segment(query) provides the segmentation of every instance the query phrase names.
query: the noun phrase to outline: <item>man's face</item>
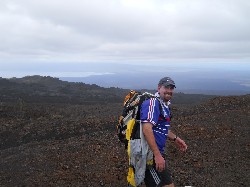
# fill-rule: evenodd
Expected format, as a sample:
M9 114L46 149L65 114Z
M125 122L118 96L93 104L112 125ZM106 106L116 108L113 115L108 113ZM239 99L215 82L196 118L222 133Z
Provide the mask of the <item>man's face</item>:
M172 85L168 85L170 86L158 86L158 91L161 98L164 102L165 102L169 101L172 97L174 90L174 86Z

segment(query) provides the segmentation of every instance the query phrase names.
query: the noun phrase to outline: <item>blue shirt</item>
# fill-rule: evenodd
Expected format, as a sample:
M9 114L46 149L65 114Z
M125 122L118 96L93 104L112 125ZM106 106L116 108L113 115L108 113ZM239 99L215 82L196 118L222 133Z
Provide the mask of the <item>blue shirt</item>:
M151 98L143 102L141 106L140 117L142 124L148 122L152 124L153 126L152 128L156 143L160 151L163 155L164 151L166 142L168 134L168 130L170 126L170 110L168 106L164 102L160 100L160 101L156 98Z

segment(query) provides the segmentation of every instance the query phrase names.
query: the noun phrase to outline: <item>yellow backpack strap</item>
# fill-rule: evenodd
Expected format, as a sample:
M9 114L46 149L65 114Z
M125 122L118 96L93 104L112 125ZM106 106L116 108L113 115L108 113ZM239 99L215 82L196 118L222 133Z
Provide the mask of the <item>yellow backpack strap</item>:
M130 155L131 155L130 152L131 152L130 145L130 137L135 124L135 119L134 118L130 119L130 120L127 125L126 134L126 138L128 141L127 154L128 152L129 164L130 162L130 158L131 160ZM131 166L129 166L128 170L127 181L130 187L136 187L135 177L134 168Z
M136 185L134 173L134 169L130 166L128 169L128 172L127 181L130 187L136 187Z

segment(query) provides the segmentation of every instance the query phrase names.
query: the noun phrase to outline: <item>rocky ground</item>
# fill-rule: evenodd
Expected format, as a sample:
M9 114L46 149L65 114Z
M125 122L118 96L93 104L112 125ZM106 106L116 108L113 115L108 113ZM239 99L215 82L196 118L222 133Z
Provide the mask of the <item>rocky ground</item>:
M119 143L115 133L115 126L121 110L121 103L107 104L101 104L96 103L85 105L55 104L2 103L0 108L0 186L94 186L121 187L126 185L127 161L126 152L123 146ZM172 172L174 181L177 187L182 186L250 186L250 95L233 97L217 97L201 105L189 106L173 105L174 117L172 123L172 130L185 140L188 145L188 150L184 155L176 150L173 144L169 140L166 152L169 166Z

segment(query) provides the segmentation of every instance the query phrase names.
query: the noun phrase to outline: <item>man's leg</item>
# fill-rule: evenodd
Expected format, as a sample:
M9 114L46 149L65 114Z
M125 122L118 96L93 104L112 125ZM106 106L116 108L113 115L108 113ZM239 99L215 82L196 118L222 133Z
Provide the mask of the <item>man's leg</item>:
M155 187L159 186L170 187L174 187L174 185L172 181L171 173L170 172L167 168L167 166L163 172L159 172L155 169L154 165L153 167L147 169L145 173L145 179L144 181L147 187Z
M164 185L163 187L174 187L174 184L172 183L168 185Z

